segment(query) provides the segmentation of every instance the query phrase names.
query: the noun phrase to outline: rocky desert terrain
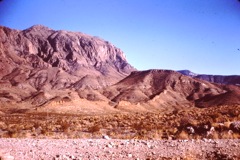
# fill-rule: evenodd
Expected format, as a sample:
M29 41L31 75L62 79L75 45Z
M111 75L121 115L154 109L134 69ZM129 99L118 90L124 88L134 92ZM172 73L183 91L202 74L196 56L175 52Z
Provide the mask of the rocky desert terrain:
M199 159L205 160L212 159L220 160L240 159L239 149L240 145L240 140L210 140L206 139L200 140L166 140L162 141L156 140L122 140L116 139L112 140L106 139L45 139L0 139L0 154L3 159L19 159L32 160L30 159L39 160L45 159L54 160L63 160L100 159L119 159L148 160L157 159L161 160L180 159L186 160Z
M24 30L16 30L1 26L0 31L0 135L0 150L2 158L6 155L12 156L16 159L172 159L239 159L238 151L240 134L240 85L239 76L226 76L200 75L187 71L179 71L154 69L143 71L138 71L128 63L124 53L108 41L82 33L61 30L57 31L41 25L36 25Z

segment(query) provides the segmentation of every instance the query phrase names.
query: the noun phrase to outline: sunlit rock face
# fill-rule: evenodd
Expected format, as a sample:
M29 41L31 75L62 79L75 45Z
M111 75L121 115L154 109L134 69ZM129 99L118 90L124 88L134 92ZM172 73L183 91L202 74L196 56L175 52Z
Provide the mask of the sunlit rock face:
M86 95L89 96L87 89L99 89L116 83L128 75L135 70L127 61L123 52L112 44L97 37L95 37L78 32L62 31L56 31L41 25L36 25L24 30L19 30L11 29L0 25L0 105L3 103L10 104L10 102L26 102L37 106L42 105L57 97L63 98L67 97L71 99L78 99L84 94L78 90L85 90Z
M96 84L88 84L88 86L93 88L106 86L115 83L128 75L131 71L135 70L127 61L124 54L121 50L110 43L99 38L91 36L78 32L61 31L56 31L44 26L36 25L21 31L12 29L5 27L0 27L1 67L2 71L0 74L0 78L5 76L4 80L10 80L7 75L11 74L11 80L15 79L16 83L20 82L19 78L15 77L20 75L20 71L24 76L23 81L29 81L29 84L35 88L40 88L46 85L50 85L51 87L60 88L69 87L76 83L84 77L88 76L97 79ZM56 76L56 79L51 78L51 76ZM62 76L66 77L63 79L60 77Z

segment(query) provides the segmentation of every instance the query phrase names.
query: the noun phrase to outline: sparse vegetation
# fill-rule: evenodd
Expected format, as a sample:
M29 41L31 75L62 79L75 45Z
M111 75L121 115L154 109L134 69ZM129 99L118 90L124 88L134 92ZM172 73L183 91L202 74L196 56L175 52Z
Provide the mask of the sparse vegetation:
M31 113L11 114L7 114L0 117L0 137L34 137L43 138L47 137L56 138L98 138L105 134L112 138L133 139L198 139L202 138L221 139L229 138L232 139L240 139L239 124L240 118L238 113L240 113L240 106L218 106L220 107L202 108L190 108L176 112L164 114L165 113L153 113L149 112L116 114L87 116L70 114L42 113Z

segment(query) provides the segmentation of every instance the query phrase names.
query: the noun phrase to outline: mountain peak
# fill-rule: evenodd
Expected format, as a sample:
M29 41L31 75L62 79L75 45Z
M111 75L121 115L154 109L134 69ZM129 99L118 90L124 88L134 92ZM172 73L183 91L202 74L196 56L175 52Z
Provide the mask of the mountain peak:
M51 29L50 28L40 24L35 24L37 25L34 25L27 29L36 30L53 30Z
M13 64L17 62L17 64L10 67L10 71L12 69L18 64L23 62L32 67L40 73L39 77L43 76L46 78L43 74L48 74L45 70L52 70L52 68L57 68L63 71L65 78L63 78L56 83L50 84L51 87L62 88L70 87L76 83L80 84L81 79L87 75L90 75L98 80L93 83L87 85L96 88L102 87L117 82L131 73L131 71L135 70L127 61L124 54L120 49L109 43L101 39L89 35L76 32L71 32L60 30L56 31L42 25L35 25L25 30L12 32L10 27L8 33L4 31L0 38L0 42L5 42L0 48L12 50L10 51L5 51L11 53L11 57L16 57L16 61L13 61ZM35 83L31 82L35 87L40 89L45 85L49 86L49 81L44 80L42 85Z
M198 75L198 74L195 73L189 70L179 70L178 72L184 75L191 76L189 77L194 77Z

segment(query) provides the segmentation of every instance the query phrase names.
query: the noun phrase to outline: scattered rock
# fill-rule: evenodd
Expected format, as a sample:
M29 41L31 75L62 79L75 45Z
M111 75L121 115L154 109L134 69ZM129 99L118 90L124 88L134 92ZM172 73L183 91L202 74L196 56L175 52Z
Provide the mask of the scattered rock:
M186 128L188 133L190 134L194 134L195 132L194 128L190 126L189 126Z
M113 147L111 144L107 144L108 149L109 148L113 148Z
M234 123L233 121L230 125L230 129L234 132L240 132L240 121L235 121Z
M143 140L139 141L125 140L120 140L92 139L91 141L84 139L65 140L57 139L45 139L39 140L15 139L0 139L0 148L3 149L0 153L1 160L3 159L7 160L20 159L33 159L39 157L42 159L66 160L83 159L178 159L186 159L186 157L193 159L216 159L216 157L219 159L229 158L230 159L238 159L240 156L238 145L240 140L218 140L208 139L192 141L192 140L187 141L171 140L172 141L166 140ZM42 147L42 150L38 150L38 147L31 145L33 144ZM78 144L77 148L73 142L74 140ZM120 144L124 144L118 148L114 147ZM94 145L91 146L89 145L90 141ZM102 149L98 148L102 145ZM130 142L127 145L126 142ZM10 153L11 155L7 154L5 153ZM28 151L32 150L32 152Z
M134 156L132 154L128 154L128 158L132 158Z
M103 139L110 140L111 138L107 135L103 135Z
M0 155L0 159L3 160L14 160L14 157L10 155L2 155L1 157Z

